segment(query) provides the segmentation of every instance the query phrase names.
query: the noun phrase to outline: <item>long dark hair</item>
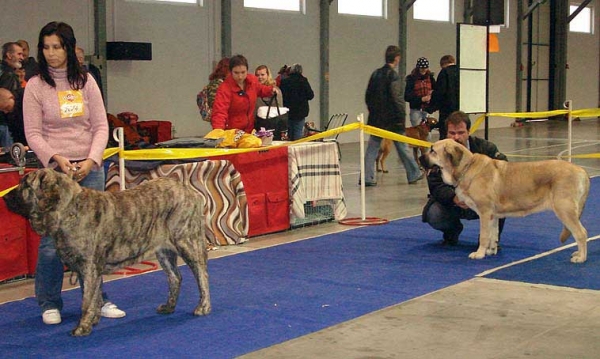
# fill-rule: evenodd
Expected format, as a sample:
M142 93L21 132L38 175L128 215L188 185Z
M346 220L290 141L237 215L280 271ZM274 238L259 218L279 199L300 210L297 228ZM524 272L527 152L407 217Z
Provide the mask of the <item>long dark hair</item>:
M87 74L78 62L75 51L76 47L76 39L72 27L64 22L58 22L54 21L45 25L40 31L38 42L38 52L37 56L38 60L40 75L42 79L52 87L56 87L56 83L50 75L47 62L43 53L44 45L44 38L48 36L55 35L60 39L61 44L67 55L67 78L71 88L75 90L83 89L87 81Z

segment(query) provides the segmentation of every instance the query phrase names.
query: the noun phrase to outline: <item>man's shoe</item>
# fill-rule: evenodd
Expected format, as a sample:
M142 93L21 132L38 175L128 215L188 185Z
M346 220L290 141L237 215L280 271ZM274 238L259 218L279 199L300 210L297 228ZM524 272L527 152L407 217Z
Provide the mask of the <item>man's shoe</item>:
M459 237L461 233L463 230L463 225L461 224L459 228L455 230L451 231L444 232L443 236L443 240L442 244L445 245L454 246L458 244Z
M110 302L106 302L101 309L101 316L107 318L121 318L126 316L126 313L118 308L116 305Z
M365 187L373 187L377 186L377 182L365 182ZM360 180L358 184L360 187L361 183Z
M50 309L43 312L42 317L44 324L51 325L53 325L61 323L61 318L60 311L57 309Z
M416 179L412 181L407 182L410 184L418 184L416 183L424 178L424 172L421 172L421 175Z

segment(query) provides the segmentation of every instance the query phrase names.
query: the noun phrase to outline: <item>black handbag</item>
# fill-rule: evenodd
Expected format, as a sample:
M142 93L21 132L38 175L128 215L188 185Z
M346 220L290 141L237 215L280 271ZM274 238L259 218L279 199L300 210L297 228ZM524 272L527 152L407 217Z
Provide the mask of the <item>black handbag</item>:
M261 128L265 128L267 130L273 130L273 139L278 141L285 137L288 127L288 113L281 114L279 104L277 98L277 94L274 94L267 103L261 99L268 107L266 117L268 118L262 118L257 116L255 120L255 128L258 132ZM269 117L271 112L271 107L273 107L273 102L275 103L275 107L277 110L277 116L273 117Z

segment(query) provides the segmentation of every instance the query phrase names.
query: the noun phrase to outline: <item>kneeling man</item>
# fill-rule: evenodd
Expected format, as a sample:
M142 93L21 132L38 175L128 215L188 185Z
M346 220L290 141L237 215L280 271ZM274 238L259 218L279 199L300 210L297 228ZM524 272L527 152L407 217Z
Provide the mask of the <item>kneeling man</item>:
M463 228L461 219L471 220L479 218L476 212L471 209L463 202L459 200L453 187L444 183L442 179L442 174L439 167L435 166L428 171L427 178L430 194L428 195L429 199L423 210L422 221L428 223L435 229L443 232L443 245L456 245ZM471 123L467 114L461 111L455 111L446 120L447 138L452 139L466 147L473 153L486 154L489 158L507 161L507 157L499 151L495 143L473 136L468 135ZM499 237L503 230L505 219L501 218L499 222Z

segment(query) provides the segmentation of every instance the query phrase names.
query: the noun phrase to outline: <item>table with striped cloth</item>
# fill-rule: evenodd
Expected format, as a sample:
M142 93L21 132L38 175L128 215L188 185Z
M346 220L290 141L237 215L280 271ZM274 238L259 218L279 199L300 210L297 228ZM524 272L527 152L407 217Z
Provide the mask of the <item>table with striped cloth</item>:
M292 225L297 218L305 218L304 204L308 202L327 200L332 207L335 219L340 220L346 217L347 212L343 190L337 145L332 142L310 142L288 146L289 186L291 203L290 220Z
M218 246L243 243L247 240L249 226L247 201L244 187L240 174L229 161L221 160L206 160L206 161L177 164L160 164L151 169L143 170L133 170L126 167L125 176L125 182L126 188L132 188L148 180L161 177L171 177L192 185L202 196L205 202L205 214L207 222L206 234L209 245ZM119 191L120 177L117 165L111 165L108 170L106 185L106 191Z

